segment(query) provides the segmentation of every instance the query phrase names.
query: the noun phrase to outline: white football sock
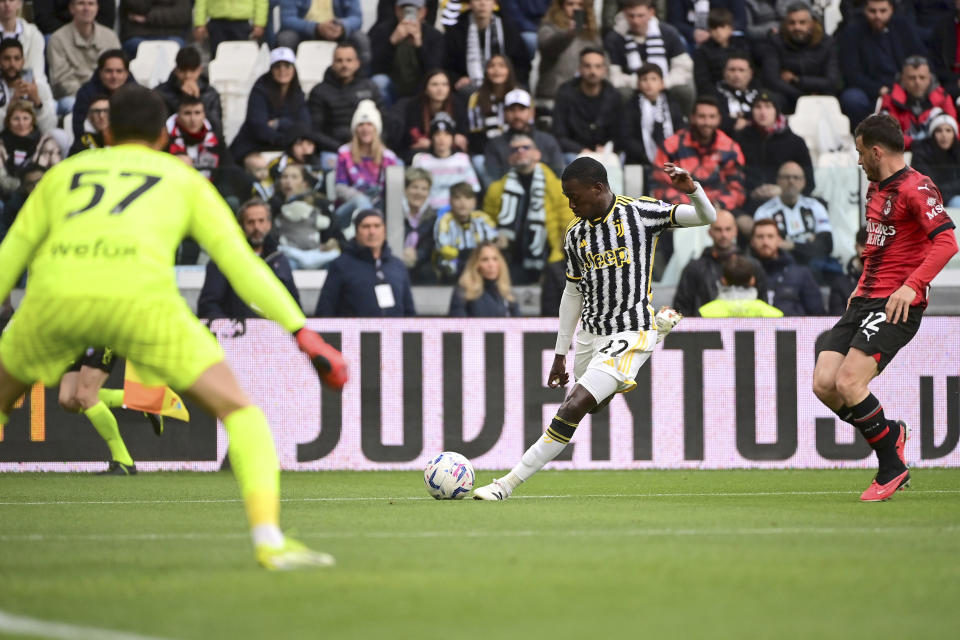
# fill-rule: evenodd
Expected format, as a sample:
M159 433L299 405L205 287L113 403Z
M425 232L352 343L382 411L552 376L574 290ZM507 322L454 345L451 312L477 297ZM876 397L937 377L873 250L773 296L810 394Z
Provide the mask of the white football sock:
M518 464L505 476L499 479L500 484L510 492L520 484L528 479L546 464L552 460L566 447L566 443L559 442L544 434L526 450Z
M251 531L253 542L255 546L265 545L274 548L278 548L283 546L285 539L283 534L278 526L274 524L261 524L253 527Z

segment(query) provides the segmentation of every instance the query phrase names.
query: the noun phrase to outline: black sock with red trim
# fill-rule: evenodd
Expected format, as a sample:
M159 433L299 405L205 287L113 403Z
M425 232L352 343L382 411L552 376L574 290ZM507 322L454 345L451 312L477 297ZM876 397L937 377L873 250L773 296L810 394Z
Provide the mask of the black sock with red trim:
M852 424L861 432L868 443L876 452L882 468L889 463L898 464L899 460L896 453L895 446L899 433L899 428L894 421L887 420L879 400L871 393L860 403L850 408L853 417Z
M851 408L844 405L833 411L842 421L852 425L854 425L853 418L853 412Z

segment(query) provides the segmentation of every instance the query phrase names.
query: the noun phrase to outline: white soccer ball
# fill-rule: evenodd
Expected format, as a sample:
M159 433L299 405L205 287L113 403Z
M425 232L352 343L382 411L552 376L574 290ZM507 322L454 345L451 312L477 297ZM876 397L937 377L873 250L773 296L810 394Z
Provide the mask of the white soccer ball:
M471 491L474 485L475 475L474 470L469 460L459 453L453 452L443 452L429 460L424 471L424 480L428 493L436 499L462 499Z

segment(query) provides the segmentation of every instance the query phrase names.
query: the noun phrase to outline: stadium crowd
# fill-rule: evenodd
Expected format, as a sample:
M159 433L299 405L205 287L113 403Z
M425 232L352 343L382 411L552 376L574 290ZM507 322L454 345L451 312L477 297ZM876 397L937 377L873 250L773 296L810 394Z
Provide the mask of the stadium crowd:
M411 285L452 284L451 316L518 316L514 285L540 285L542 315L556 315L563 283L563 236L572 217L558 177L567 163L581 155L596 157L622 180L624 165L643 166L646 196L685 203L661 168L668 161L692 172L720 213L708 231L713 244L682 267L673 305L690 317L713 300L760 300L745 306L769 315L840 314L859 276L865 233L838 253L827 200L814 196L817 155L787 123L803 96L835 96L852 130L867 114L884 111L901 123L915 167L935 180L948 206L960 206L960 152L956 104L960 91L960 0L844 0L838 4L842 20L827 34L823 11L836 1L767 0L378 0L374 25L365 33L360 0L33 0L0 0L0 196L3 234L45 171L69 155L106 145L110 94L135 80L130 64L145 41L168 40L179 48L172 72L154 87L169 108L167 150L207 177L235 210L250 243L297 298L293 269L324 269L328 272L315 309L304 310L316 316L415 316ZM269 45L269 68L250 83L244 119L235 132L226 130L221 95L208 78L206 61L214 60L223 42L251 40ZM209 263L197 313L208 318L254 316L232 291L215 264ZM322 80L305 91L297 72L297 46L313 40L333 42ZM390 247L386 239L388 167L403 167L403 245ZM658 279L673 252L672 234L664 234L653 271ZM177 264L196 264L206 259L189 240L178 249ZM834 256L853 255L845 265Z

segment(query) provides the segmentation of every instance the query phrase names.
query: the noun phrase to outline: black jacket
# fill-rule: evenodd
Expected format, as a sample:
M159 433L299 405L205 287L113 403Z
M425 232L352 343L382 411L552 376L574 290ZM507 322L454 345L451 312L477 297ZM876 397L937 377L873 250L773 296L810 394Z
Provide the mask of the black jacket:
M691 317L699 316L699 310L701 306L713 300L717 297L723 269L723 262L714 256L712 247L706 247L699 258L689 261L684 268L675 292L673 307L683 315ZM758 261L748 257L754 268L758 298L767 301L767 282L766 273Z
M911 166L921 173L929 177L939 189L945 203L955 196L960 195L960 142L955 141L950 149L944 150L939 147L932 136L913 143L912 148L912 159Z
M97 96L103 95L108 96L112 93L103 84L99 77L99 73L96 69L88 82L81 86L76 95L76 99L73 110L73 118L72 127L75 141L83 135L84 123L87 117L90 106ZM133 74L129 74L128 78L124 86L137 83Z
M802 193L809 195L815 187L812 163L809 151L803 139L785 126L779 131L769 133L756 126L750 125L734 133L734 138L740 146L744 156L745 189L748 196L752 190L762 184L776 184L776 178L779 168L784 162L791 161L797 162L803 169L807 183ZM763 202L755 202L750 209L754 209Z
M476 299L467 301L460 286L455 287L451 298L449 316L454 317L516 317L520 315L518 302L514 301L508 301L501 296L495 280L484 280L484 292Z
M863 17L856 19L845 29L839 43L839 61L846 88L855 87L862 89L871 100L877 97L882 86L891 88L896 76L900 73L903 61L907 57L914 54L925 55L926 49L920 40L912 23L894 12L887 30L882 33L874 33Z
M473 14L469 11L462 13L456 25L444 30L446 63L442 66L454 74L454 82L461 77L467 76L467 38L469 25ZM501 44L501 49L495 53L503 53L513 64L517 81L522 85L527 85L531 66L531 61L528 50L521 37L520 32L509 17L501 14L505 42Z
M395 89L399 89L397 96L408 96L414 93L417 85L416 78L422 78L426 72L436 68L443 68L445 60L445 43L443 34L427 22L421 24L421 45L418 49L410 43L401 42L396 45L391 44L390 37L399 23L394 16L391 20L379 23L372 28L369 33L372 57L371 64L371 74L386 74L394 81ZM395 86L399 84L408 86Z
M397 317L414 316L415 312L410 281L404 262L393 255L388 245L384 244L379 269L383 276L383 281L377 276L378 268L371 251L353 241L346 245L342 254L329 265L326 278L315 309L315 317ZM394 306L384 309L380 308L374 287L383 283L388 284L393 292Z
M626 163L652 165L655 158L648 158L643 140L643 130L642 111L639 103L641 92L635 91L624 103L622 116L624 129L622 134L623 146L626 156ZM687 118L682 108L668 94L667 102L674 133L687 127ZM666 135L659 140L655 130L654 138L657 142L658 146L662 146ZM659 133L662 137L662 128Z
M238 295L214 262L207 263L205 280L198 301L198 317L214 319L219 318L228 318L239 319L260 317ZM286 257L277 250L277 243L271 234L265 239L261 256L277 277L285 286L299 306L300 302L299 293L293 279L291 267Z
M176 37L185 38L192 25L192 8L193 2L189 0L123 0L120 4L120 34L121 42L134 37ZM134 22L128 19L129 14L143 15L147 20L142 23Z
M33 21L44 35L50 34L73 20L69 10L70 0L33 0ZM116 19L116 3L111 1L104 1L99 3L96 21L106 27L113 29Z
M762 60L762 76L765 87L778 93L786 99L786 111L791 114L796 101L800 96L812 94L836 95L841 85L841 78L836 46L831 37L827 36L803 46L798 45L787 39L785 32L769 36L765 55ZM785 82L780 75L783 70L792 71L797 77L796 82Z
M955 72L953 67L956 59L957 42L956 27L956 19L945 20L935 29L931 47L931 61L934 71L942 86L955 98L960 96L960 73Z
M588 97L579 89L580 78L574 78L560 86L557 92L554 109L553 132L563 152L578 153L584 148L591 149L612 140L618 150L622 147L622 122L623 118L620 94L609 82L604 81L601 91L597 97Z
M201 76L197 82L200 92L199 97L203 104L205 115L217 133L222 135L222 107L219 93L209 82L205 76ZM162 97L170 114L176 113L182 100L186 95L181 89L180 82L173 71L167 80L156 87L155 91Z
M706 40L695 49L692 55L694 66L694 78L697 95L716 95L717 83L723 79L723 72L729 53L736 51L749 51L749 45L744 37L732 37L728 47L724 48L711 38Z
M767 275L768 292L773 294L772 299L766 301L781 310L785 316L808 316L825 315L823 298L819 288L808 268L796 264L794 259L787 251L780 251L777 257L769 260L758 259Z
M269 150L282 150L286 143L292 130L299 126L310 126L310 116L304 95L298 84L290 88L282 103L275 105L270 98L270 91L274 82L269 70L255 82L250 92L245 120L231 145L230 149L238 163L242 163L245 156L251 152ZM276 119L276 126L272 127L267 123Z
M846 309L849 297L858 284L862 274L863 266L862 260L855 256L849 260L845 270L845 273L834 278L831 282L830 287L828 311L829 315L843 315Z
M378 88L369 78L355 76L351 83L345 84L337 77L332 68L328 68L322 82L313 87L309 94L308 105L312 127L318 141L320 150L334 152L342 145L350 141L352 134L350 126L353 114L359 101L363 99L373 99L379 110L383 111L382 101Z

